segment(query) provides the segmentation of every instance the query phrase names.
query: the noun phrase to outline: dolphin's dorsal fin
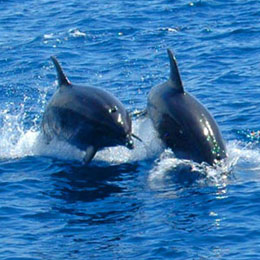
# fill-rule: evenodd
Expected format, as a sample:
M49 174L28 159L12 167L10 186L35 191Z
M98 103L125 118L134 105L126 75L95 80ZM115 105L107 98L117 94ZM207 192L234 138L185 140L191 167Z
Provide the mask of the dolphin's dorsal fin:
M170 49L167 49L168 54L170 62L170 79L173 86L178 92L183 93L184 93L184 90L182 82L179 71L176 59Z
M57 72L58 80L59 87L62 86L71 86L71 83L66 76L63 71L60 64L59 63L57 59L53 56L51 56L51 58L55 66Z

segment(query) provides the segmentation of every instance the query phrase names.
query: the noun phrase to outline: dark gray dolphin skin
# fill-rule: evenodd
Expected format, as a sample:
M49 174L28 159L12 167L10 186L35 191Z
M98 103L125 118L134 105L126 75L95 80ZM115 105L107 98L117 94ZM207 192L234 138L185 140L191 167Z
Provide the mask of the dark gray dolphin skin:
M166 146L171 148L177 157L192 160L199 163L206 162L211 165L215 165L218 161L227 157L226 148L217 124L207 109L197 100L185 91L184 90L176 60L171 51L168 49L168 54L170 61L170 78L164 83L158 86L152 88L148 96L147 112L152 121L155 128Z
M130 149L133 149L133 142L132 137L137 137L132 134L132 129L131 120L128 113L121 102L111 94L101 89L92 87L73 85L65 75L60 65L55 57L51 57L57 71L58 77L58 88L48 104L43 115L42 126L42 130L48 144L54 137L67 142L86 152L84 160L86 164L91 161L97 151L105 147L123 145Z

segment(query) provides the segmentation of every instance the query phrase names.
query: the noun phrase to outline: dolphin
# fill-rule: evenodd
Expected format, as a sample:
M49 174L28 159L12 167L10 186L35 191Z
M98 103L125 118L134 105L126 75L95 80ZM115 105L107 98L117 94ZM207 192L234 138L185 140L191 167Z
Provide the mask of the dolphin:
M97 151L105 147L123 145L130 149L134 148L132 137L137 137L132 132L132 125L130 117L123 105L118 99L108 92L102 89L93 87L75 85L71 83L64 73L59 63L56 58L52 56L51 58L57 71L58 79L58 88L49 102L44 112L42 122L42 131L46 141L48 144L54 137L67 142L86 152L84 159L85 164L90 162L95 155Z
M149 93L147 104L147 113L151 120L155 129L157 130L159 137L167 147L171 148L177 157L179 158L192 160L199 163L205 162L211 165L215 165L219 161L227 157L226 148L218 126L216 122L207 109L195 98L184 90L183 84L181 78L178 68L176 59L170 50L167 50L170 62L170 77L166 82L160 85L153 87Z

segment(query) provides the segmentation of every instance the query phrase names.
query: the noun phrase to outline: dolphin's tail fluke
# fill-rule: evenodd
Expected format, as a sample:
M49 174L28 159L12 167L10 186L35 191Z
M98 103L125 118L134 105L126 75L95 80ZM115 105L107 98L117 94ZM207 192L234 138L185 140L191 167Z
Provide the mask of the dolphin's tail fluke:
M61 66L56 58L57 57L51 56L51 58L55 66L57 73L59 86L70 86L71 84L71 83L66 76L63 71L61 67Z
M172 81L174 88L176 88L180 93L184 93L184 90L182 82L179 71L176 59L170 49L167 49L168 54L170 62L170 80Z

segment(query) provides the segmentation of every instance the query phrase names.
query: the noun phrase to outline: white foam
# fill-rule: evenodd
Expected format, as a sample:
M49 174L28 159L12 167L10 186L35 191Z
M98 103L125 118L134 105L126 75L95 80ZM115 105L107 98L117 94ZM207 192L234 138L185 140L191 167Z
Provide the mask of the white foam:
M43 38L44 36L44 39L53 39L54 38L54 34L52 33L48 34L44 34Z
M250 167L259 167L260 161L260 149L252 149L252 144L246 144L242 142L234 141L227 143L228 158L224 160L215 167L210 166L205 163L200 164L187 160L178 159L175 157L173 152L169 149L164 150L160 157L157 161L154 167L150 170L149 181L151 187L157 186L159 183L163 183L170 178L175 174L186 174L190 175L185 179L187 180L191 179L195 176L204 177L202 178L197 178L197 182L207 182L207 184L212 183L221 186L226 185L227 178L229 173L242 162L250 161Z
M86 33L82 32L78 29L74 28L75 29L70 29L69 32L70 36L77 38L78 37L86 37Z
M18 113L14 114L11 110L5 109L0 115L3 123L0 134L1 139L0 148L0 158L17 158L27 156L48 156L66 160L75 160L82 161L85 153L73 146L65 142L54 139L47 145L39 129L39 125L35 125L37 120L35 118L31 121L35 123L28 131L24 127L24 119L25 115L23 107L22 105ZM141 138L143 142L135 140L135 149L131 150L121 146L107 148L97 153L94 159L96 161L105 161L111 164L117 164L148 159L160 154L163 150L161 142L156 136L156 134L149 119L138 119L133 122L133 132Z
M146 118L140 118L133 122L133 133L140 137L143 142L135 140L135 149L130 150L122 146L112 147L105 149L102 151L98 152L96 156L95 155L95 160L100 160L115 164L122 163L130 162L148 159L152 158L159 154L163 151L163 147L161 141L157 138L156 133L154 129L150 120Z
M227 160L217 167L214 168L204 164L197 164L193 162L182 160L175 158L174 153L168 149L164 149L164 146L158 138L150 120L145 118L139 118L133 121L133 132L143 140L142 143L135 139L135 150L129 150L122 146L108 148L98 152L94 158L95 162L103 161L112 164L117 164L154 159L154 165L150 173L149 178L151 182L166 178L169 173L177 169L188 169L192 172L199 172L202 174L206 174L208 179L216 181L220 180L219 176L225 176L225 173L230 172L233 167L239 167L240 163L244 164L250 162L250 168L255 169L260 168L260 150L253 147L252 143L247 144L242 142L234 141L228 143L227 148L229 156ZM28 130L25 126L27 113L24 110L24 106L22 103L19 108L14 104L8 102L7 108L0 112L0 117L1 127L0 136L1 140L0 145L0 158L17 158L27 156L49 156L65 160L76 160L81 161L84 156L84 152L65 142L54 140L47 146L40 132L39 121L39 117L42 111L31 120L32 124ZM46 97L46 93L42 93L40 104L43 104Z

